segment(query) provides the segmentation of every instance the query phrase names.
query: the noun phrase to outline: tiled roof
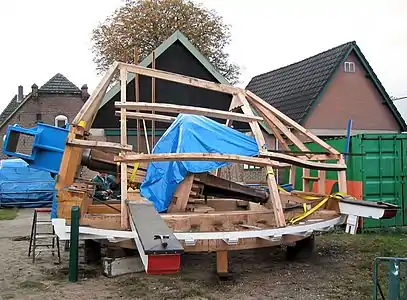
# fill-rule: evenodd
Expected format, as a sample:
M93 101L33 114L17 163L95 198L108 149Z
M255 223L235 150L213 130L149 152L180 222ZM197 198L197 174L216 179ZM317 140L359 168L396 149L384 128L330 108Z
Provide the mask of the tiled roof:
M17 95L14 96L14 97L6 107L3 111L0 116L0 124L1 124L7 119L9 115L13 113L21 103L18 103L17 100Z
M80 94L81 90L75 85L66 78L66 77L59 73L58 73L54 76L39 89L40 94L41 93L61 93Z
M346 43L301 61L254 77L245 88L251 91L288 116L298 123L303 122L312 105L327 83L330 78L355 42Z

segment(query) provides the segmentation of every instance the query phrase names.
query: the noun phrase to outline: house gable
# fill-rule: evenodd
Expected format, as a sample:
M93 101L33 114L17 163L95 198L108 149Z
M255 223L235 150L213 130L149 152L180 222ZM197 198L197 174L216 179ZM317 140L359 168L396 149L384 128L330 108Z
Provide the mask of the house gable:
M356 51L353 48L348 55L341 62L324 90L310 111L304 123L304 127L312 129L346 129L347 125L348 119L352 119L352 130L372 130L396 132L403 130L385 97L380 91L378 87ZM355 67L355 72L345 72L345 62L353 62Z
M202 55L191 51L191 47L186 46L186 42L181 39L177 38L158 55L156 57L155 67L160 70L171 72L184 75L219 83L225 83L226 81L223 77L219 78L219 73L215 72L213 66L207 64L202 62ZM203 89L163 80L156 79L155 84L155 102L160 103L169 103L181 105L196 105L196 106L222 110L228 110L231 102L231 95ZM114 114L115 111L114 102L120 101L120 90L113 87L106 95L93 124L91 128L116 129L120 128L119 123L119 119ZM151 77L139 76L139 100L142 102L151 102L152 88ZM135 101L135 84L134 75L128 75L127 98L130 101ZM155 122L156 132L165 130L170 125L167 123ZM127 128L136 128L137 120L127 120ZM151 59L148 57L140 64L146 67L151 67ZM235 128L248 128L247 124L239 122L234 123ZM147 129L151 127L151 121L146 121ZM216 120L223 123L225 120Z
M366 75L370 80L377 92L380 94L385 107L391 112L392 117L398 124L398 131L405 131L407 127L405 122L361 51L354 41L333 48L296 63L281 68L273 71L256 76L249 82L247 88L275 107L298 123L307 127L306 122L319 104L324 94L329 87L339 68L352 52L357 57L359 62L366 71ZM346 108L352 110L352 105Z

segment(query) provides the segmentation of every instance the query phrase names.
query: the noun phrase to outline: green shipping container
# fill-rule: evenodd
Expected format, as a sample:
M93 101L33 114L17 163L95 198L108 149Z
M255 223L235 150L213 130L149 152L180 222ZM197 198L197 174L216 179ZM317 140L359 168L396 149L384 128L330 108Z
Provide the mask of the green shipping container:
M350 155L347 158L347 176L348 194L360 199L374 201L382 201L398 205L402 208L394 219L384 220L363 219L363 230L378 228L403 226L407 225L407 206L405 198L407 198L406 179L405 179L407 159L407 134L363 134L351 136L349 151ZM345 153L346 139L344 138L326 139L325 141L341 153ZM326 172L326 190L329 191L334 183L337 182L337 172ZM297 168L296 173L295 189L302 190L302 168ZM325 152L323 148L314 143L306 143L306 145L312 152ZM317 176L317 171L311 169L310 176ZM311 182L310 189L316 191L316 188ZM288 182L288 170L285 175L285 182ZM293 150L298 150L294 146Z

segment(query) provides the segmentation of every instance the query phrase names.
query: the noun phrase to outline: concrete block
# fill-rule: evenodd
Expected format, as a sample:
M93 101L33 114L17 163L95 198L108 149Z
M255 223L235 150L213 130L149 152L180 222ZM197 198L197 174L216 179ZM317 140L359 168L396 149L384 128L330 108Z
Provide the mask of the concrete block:
M108 277L114 277L126 274L144 272L145 268L139 256L130 256L132 257L112 258L108 258L106 257L102 259L103 267L103 273Z

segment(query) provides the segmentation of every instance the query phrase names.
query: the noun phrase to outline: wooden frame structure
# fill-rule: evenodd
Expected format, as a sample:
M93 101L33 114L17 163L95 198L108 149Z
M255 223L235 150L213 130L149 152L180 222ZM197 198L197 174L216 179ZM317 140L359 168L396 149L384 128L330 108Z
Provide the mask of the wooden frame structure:
M286 223L274 174L273 167L286 167L293 165L319 170L322 180L327 170L337 170L339 175L339 190L346 193L346 166L342 155L336 150L313 134L250 91L226 85L220 84L154 69L151 69L129 64L119 63L122 92L121 101L114 104L119 110L116 114L121 116L121 149L128 148L125 123L126 117L170 122L175 118L155 113L159 112L184 113L227 119L226 123L229 127L232 121L248 122L256 140L260 154L258 158L204 153L184 154L127 154L124 149L116 160L126 167L128 163L170 160L210 160L238 162L261 166L265 166L267 183L270 193L267 207L272 208L277 227L285 227ZM128 72L153 78L170 81L219 92L230 94L233 96L229 112L203 108L151 102L152 103L132 102L126 101L126 88ZM269 152L258 121L264 121L272 129L275 136L285 148L289 149L287 143L292 143L305 153L310 151L301 141L299 137L287 128L288 125L318 144L328 152L317 157L306 154L298 157L280 153ZM122 204L127 198L127 182L122 179ZM122 212L122 227L126 229L126 214ZM336 159L338 163L327 163L323 161ZM242 109L243 113L232 112L238 108ZM140 113L140 111L151 111L151 114ZM137 112L127 112L130 110L137 110ZM259 116L255 115L253 109L257 112ZM122 170L125 175L128 171ZM303 178L307 178L305 173ZM316 158L319 162L314 161Z
M310 208L314 205L295 194L282 191L277 185L274 168L290 168L292 184L296 165L304 168L303 181L319 180L319 197L325 197L325 171L338 171L339 192L346 193L346 166L343 155L306 129L251 92L240 88L167 72L119 62L115 62L106 74L73 122L61 165L61 170L57 180L57 188L59 195L64 195L64 188L72 185L80 163L83 148L96 148L108 151L121 151L114 159L120 166L121 201L107 206L85 202L81 216L81 225L102 229L119 230L130 230L129 217L126 201L144 201L140 196L128 191L128 183L129 165L135 163L172 160L203 160L226 161L260 166L264 167L268 189L267 198L264 205L245 201L212 199L203 204L198 199L191 201L191 196L199 194L199 189L206 179L198 174L189 174L178 186L168 212L161 217L176 233L188 232L194 225L202 234L218 231L217 224L222 223L225 231L241 230L279 228L290 226L286 222L303 211L302 203L307 203ZM233 121L247 122L257 143L259 152L259 157L246 157L235 155L225 155L213 153L149 154L134 153L127 139L127 119L147 120L172 123L176 118L158 113L160 112L183 113L207 116L226 120L225 125L230 127ZM152 90L155 90L154 83L156 79L164 80L232 95L229 112L196 107L156 103L154 92L152 103L140 103L136 92L136 102L127 102L126 95L128 73L134 73L136 79L141 75L153 78ZM86 134L90 129L104 95L114 75L118 70L120 74L121 90L121 100L114 105L118 108L115 114L120 117L121 144L86 140ZM225 269L225 255L222 251L270 246L302 239L307 235L299 234L278 241L264 236L259 239L251 237L238 244L230 239L223 239L223 243L219 243L205 236L201 241L190 244L186 236L183 244L189 247L187 251L217 251L220 264L218 270ZM260 125L261 120L266 123L285 150L290 150L289 143L294 145L304 152L293 155L268 151ZM309 218L328 220L337 220L340 214L337 205L329 211L328 205L323 209L317 211ZM313 155L302 141L300 135L304 136L318 144L326 150L326 154ZM317 169L320 176L316 179L309 177L308 169ZM288 211L285 206L288 203L301 203ZM328 159L337 163L326 163ZM138 121L137 125L139 133L140 125ZM138 144L141 138L137 136ZM242 113L235 112L240 109ZM148 147L147 134L146 141Z

